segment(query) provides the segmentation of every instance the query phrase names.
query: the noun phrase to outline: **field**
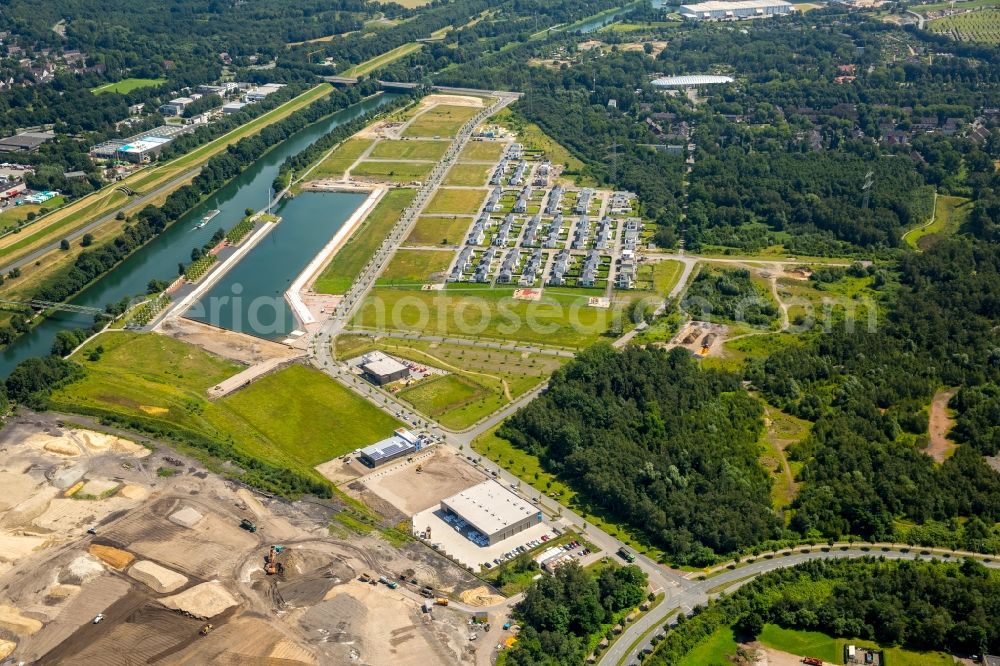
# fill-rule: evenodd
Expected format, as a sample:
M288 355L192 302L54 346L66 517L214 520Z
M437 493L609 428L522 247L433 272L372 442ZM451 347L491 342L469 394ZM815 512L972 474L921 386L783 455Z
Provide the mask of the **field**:
M95 94L114 93L125 94L137 89L141 88L161 85L166 82L166 79L159 78L155 79L141 78L128 78L117 82L105 84L101 86L91 89L91 93Z
M375 140L372 139L353 137L342 143L310 172L309 179L338 178L343 176L346 171Z
M548 136L535 124L528 122L508 109L503 109L490 119L495 122L506 127L517 135L517 141L523 144L526 150L532 151L536 150L544 153L545 157L555 165L560 165L564 167L562 177L580 186L587 186L596 187L597 183L592 178L580 175L584 167L583 162L576 158L564 147Z
M971 12L964 14L937 19L928 23L928 29L933 32L946 34L961 41L966 41L992 45L1000 44L1000 9L991 8Z
M403 136L412 137L454 137L465 123L476 115L481 110L475 107L457 106L442 104L433 107L418 116L407 128L403 133Z
M341 73L342 76L353 77L359 77L369 74L382 67L392 63L420 49L423 44L416 42L410 42L352 67Z
M375 349L425 365L436 367L451 373L447 382L439 382L439 378L417 384L411 389L404 389L398 395L423 413L435 416L439 422L450 428L465 428L502 407L535 387L563 364L565 359L545 354L515 352L417 340L401 340L354 335L342 335L336 339L335 353L340 358L351 358Z
M588 307L587 296L547 289L539 302L512 299L513 289L481 289L430 291L378 288L365 300L353 323L366 329L415 331L425 334L501 340L508 343L516 340L550 346L580 348L596 342L610 327L616 314L614 310Z
M387 436L399 423L315 369L294 365L262 379L243 390L213 403L207 400L206 390L243 367L210 354L199 348L158 334L106 333L86 347L76 358L86 358L87 351L99 344L106 350L98 361L82 361L87 375L81 380L57 391L52 402L62 410L120 414L188 430L220 442L229 442L240 451L274 465L314 477L313 465Z
M818 632L790 630L771 624L766 624L758 639L763 644L776 649L797 655L815 657L831 663L843 663L844 646L852 644L860 646L877 647L873 642L855 639L837 639ZM886 663L896 666L954 666L955 660L943 653L920 653L897 648L885 648Z
M480 209L487 194L485 190L473 189L439 188L424 210L425 214L449 213L454 214L475 215Z
M910 8L914 11L919 12L937 11L946 10L954 8L961 9L975 9L996 7L1000 6L1000 0L970 0L953 3L949 1L917 5Z
M667 260L659 262L653 266L652 279L654 291L659 295L666 296L676 285L683 271L683 263L673 260Z
M57 196L42 204L25 204L18 206L9 207L0 214L0 231L15 227L21 222L27 220L28 213L35 213L36 216L44 214L43 209L47 212L55 209L65 203L65 197L61 196Z
M319 293L332 294L344 293L381 243L415 195L415 191L411 189L394 189L388 191L366 218L362 224L339 250L314 283L313 289Z
M493 165L456 163L449 170L445 176L442 184L446 186L485 186L494 167Z
M441 280L435 278L447 270L453 258L453 252L430 250L413 250L399 249L395 254L390 262L378 279L377 285L406 285L421 284Z
M426 246L445 245L455 245L461 243L472 222L471 217L419 217L405 243L407 245L422 245Z
M506 144L495 141L469 141L459 155L459 161L480 161L497 162L500 158Z
M696 646L678 662L678 666L727 666L732 663L728 658L731 655L735 655L738 648L731 626L718 629L707 638Z
M352 177L362 177L377 181L390 181L394 182L420 180L427 176L435 165L430 162L406 162L388 161L384 162L368 161L362 161L352 171Z
M919 250L927 250L941 239L958 231L971 209L971 203L968 199L961 197L939 195L936 199L934 217L931 223L914 228L904 234L903 239L910 247Z
M369 156L374 159L429 160L439 160L444 154L450 144L450 141L416 140L397 141L389 140L383 140L377 144Z

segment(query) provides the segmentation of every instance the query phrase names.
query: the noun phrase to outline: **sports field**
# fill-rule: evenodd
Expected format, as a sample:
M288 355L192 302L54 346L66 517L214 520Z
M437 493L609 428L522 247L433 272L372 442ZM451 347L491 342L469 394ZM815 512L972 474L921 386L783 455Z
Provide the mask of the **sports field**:
M480 109L475 107L457 106L440 104L435 106L418 116L407 128L403 133L403 136L412 137L454 137L465 123L476 115Z
M450 168L442 182L444 186L485 186L489 181L489 177L495 167L491 164L474 164L456 163Z
M206 390L243 367L208 353L199 348L161 335L109 332L94 340L76 357L86 370L86 377L55 392L52 404L62 411L117 414L184 430L231 445L242 452L269 463L314 477L313 465L386 437L399 423L317 370L295 365L268 376L238 392L214 402L207 399ZM87 352L100 344L105 350L99 361L86 361Z
M362 225L357 229L324 269L313 285L315 291L326 294L341 294L347 291L354 279L369 260L415 195L415 189L394 189L388 191L366 218Z
M308 179L338 178L344 175L345 171L355 162L374 141L373 139L353 137L342 143L310 172Z
M383 182L401 182L424 179L434 167L434 162L410 162L388 161L381 162L373 161L362 161L352 171L352 177L363 177L371 180Z
M423 160L437 160L442 157L450 144L450 141L424 140L382 140L375 147L370 155L371 158L380 159Z
M434 281L441 282L444 273L448 268L453 258L453 252L430 250L408 250L402 249L397 251L388 265L378 279L377 284L381 286L396 285L418 285Z
M91 89L91 93L95 94L114 93L124 94L140 88L161 85L168 80L161 78L154 79L142 78L128 78L117 82L110 83Z
M424 246L457 245L462 242L473 220L471 216L464 217L419 217L405 243L407 245Z
M439 188L424 210L424 214L435 214L439 213L446 214L475 215L480 209L487 194L486 190L478 189Z

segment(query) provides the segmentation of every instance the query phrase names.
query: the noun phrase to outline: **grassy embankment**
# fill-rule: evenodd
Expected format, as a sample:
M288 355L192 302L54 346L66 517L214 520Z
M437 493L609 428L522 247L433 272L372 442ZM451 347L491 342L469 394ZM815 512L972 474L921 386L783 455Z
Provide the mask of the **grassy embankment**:
M420 49L423 44L416 42L409 42L354 66L344 71L339 75L349 77L359 77L367 75L408 55Z
M145 78L127 78L113 83L109 83L93 88L90 92L94 94L117 93L122 94L126 94L134 90L145 87L158 86L168 81L162 78L153 79Z
M936 200L934 217L928 224L919 226L909 230L903 235L903 239L911 248L921 251L928 249L944 238L957 232L971 211L971 201L963 197L947 196L939 195Z

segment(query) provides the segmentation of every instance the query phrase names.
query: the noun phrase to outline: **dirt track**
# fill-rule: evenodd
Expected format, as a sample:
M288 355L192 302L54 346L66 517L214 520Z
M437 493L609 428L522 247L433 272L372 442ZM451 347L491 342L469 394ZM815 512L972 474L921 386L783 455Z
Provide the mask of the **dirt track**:
M925 452L933 458L937 463L943 463L956 447L956 444L948 439L947 434L954 425L954 420L949 413L947 405L950 400L957 392L957 388L939 391L934 397L929 410L929 424L928 428L930 443Z

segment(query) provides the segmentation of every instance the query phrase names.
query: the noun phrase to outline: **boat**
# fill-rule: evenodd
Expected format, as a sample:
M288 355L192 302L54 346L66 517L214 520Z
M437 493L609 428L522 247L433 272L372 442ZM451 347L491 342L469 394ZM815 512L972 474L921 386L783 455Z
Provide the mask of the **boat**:
M202 219L200 223L195 226L194 229L200 229L207 225L213 218L220 214L221 211L217 209L213 209L206 214Z

